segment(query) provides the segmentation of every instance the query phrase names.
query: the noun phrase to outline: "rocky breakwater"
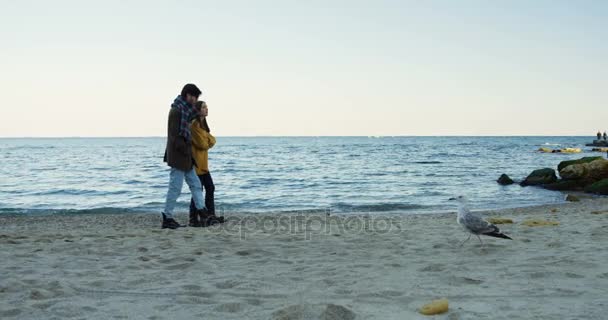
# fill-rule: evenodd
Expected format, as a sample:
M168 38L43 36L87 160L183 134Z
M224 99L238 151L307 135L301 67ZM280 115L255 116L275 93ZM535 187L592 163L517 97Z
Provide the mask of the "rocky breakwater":
M536 170L529 174L520 184L522 186L539 186L550 190L565 191L583 191L590 193L604 195L608 195L608 160L601 157L586 157L576 160L563 161L558 164L557 170L550 168L545 168Z

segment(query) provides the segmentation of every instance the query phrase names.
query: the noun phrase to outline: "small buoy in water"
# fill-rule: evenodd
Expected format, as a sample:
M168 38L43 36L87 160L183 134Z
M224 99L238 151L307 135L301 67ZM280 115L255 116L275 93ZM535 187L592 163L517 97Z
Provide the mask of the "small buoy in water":
M435 315L444 313L448 311L449 307L448 300L444 298L444 299L435 300L425 305L420 308L419 312L424 315Z

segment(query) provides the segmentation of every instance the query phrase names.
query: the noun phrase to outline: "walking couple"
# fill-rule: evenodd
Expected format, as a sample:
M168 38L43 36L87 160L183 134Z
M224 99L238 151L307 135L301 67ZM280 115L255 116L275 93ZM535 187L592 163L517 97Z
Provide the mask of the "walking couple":
M214 185L208 167L208 150L213 147L216 141L211 134L207 121L208 109L206 103L198 100L201 94L200 88L193 84L188 84L183 87L181 94L177 96L171 106L168 118L168 136L164 160L171 168L170 173L169 185L164 210L162 214L162 228L175 229L182 227L174 218L173 213L177 200L181 193L184 179L189 186L192 196L190 205L189 226L194 227L205 227L225 222L223 217L215 216L214 195ZM205 199L203 199L203 185L205 189Z

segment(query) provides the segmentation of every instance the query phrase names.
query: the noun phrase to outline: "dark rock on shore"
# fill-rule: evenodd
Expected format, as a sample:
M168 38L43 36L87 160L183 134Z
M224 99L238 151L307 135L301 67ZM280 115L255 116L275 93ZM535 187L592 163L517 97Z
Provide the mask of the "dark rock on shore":
M583 190L583 189L585 185L579 181L573 180L560 180L554 183L548 184L547 184L543 186L545 189L557 191L578 191Z
M572 202L580 202L580 199L577 197L573 195L569 194L567 194L565 198L565 201Z
M500 185L509 185L514 184L514 182L508 175L504 174L502 174L497 181Z
M522 186L537 185L549 190L562 191L586 191L584 192L604 195L608 195L608 161L602 157L586 157L576 160L562 161L558 166L559 174L562 179L556 179L555 170L548 168L541 169L533 171L521 184Z
M603 179L608 178L608 161L600 157L600 158L589 162L579 163L569 165L560 170L560 176L565 180L576 180L584 182L587 185L598 181Z
M608 195L608 178L596 182L592 184L585 187L584 191L590 193L604 195Z
M545 185L554 183L558 180L556 174L555 170L550 168L543 168L545 169L540 169L533 171L522 183L521 181L521 186Z
M601 147L608 147L608 141L606 140L594 140L593 143L589 144L586 144L586 146Z
M587 163L600 159L604 159L601 157L583 157L583 158L576 160L572 160L564 161L560 162L557 169L560 173L565 167L575 164L577 164Z

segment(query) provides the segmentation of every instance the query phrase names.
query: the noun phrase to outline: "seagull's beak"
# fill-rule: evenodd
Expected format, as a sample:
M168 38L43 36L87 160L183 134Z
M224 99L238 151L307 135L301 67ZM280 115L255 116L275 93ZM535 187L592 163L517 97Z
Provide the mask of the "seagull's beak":
M449 198L448 201L454 201L457 199L455 198Z

